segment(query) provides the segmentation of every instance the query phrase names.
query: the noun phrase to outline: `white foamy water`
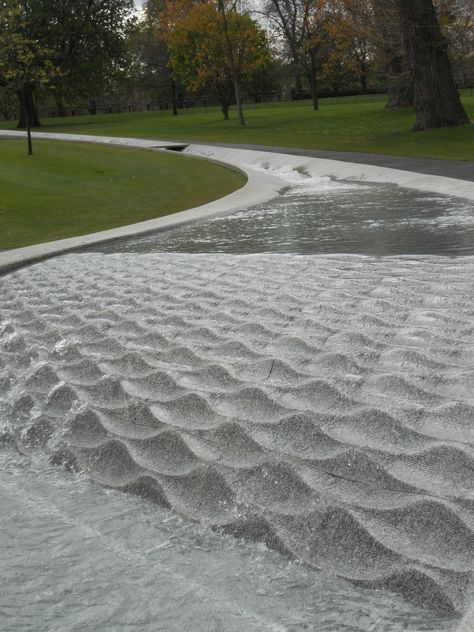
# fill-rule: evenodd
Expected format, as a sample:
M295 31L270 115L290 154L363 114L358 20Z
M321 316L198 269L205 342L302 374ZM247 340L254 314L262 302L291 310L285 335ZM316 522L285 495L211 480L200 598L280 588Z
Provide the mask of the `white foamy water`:
M288 165L284 165L278 166L259 161L244 165L246 168L278 178L295 188L301 194L306 194L333 193L339 191L356 191L362 186L354 182L339 180L326 176L312 176L304 169L296 169Z
M347 585L345 596L309 612L318 617L318 627L291 626L276 612L273 621L284 629L351 630L449 629L450 623L431 614L422 628L415 608L392 594L399 593L433 613L463 613L471 593L474 562L473 460L474 450L474 357L473 258L343 256L138 254L72 254L2 277L0 389L4 442L27 455L45 455L57 464L65 464L104 486L140 495L177 514L215 531L267 545L282 560L296 560ZM361 591L371 619L358 622L351 590ZM302 592L296 602L310 608L310 593ZM384 626L369 628L381 616Z

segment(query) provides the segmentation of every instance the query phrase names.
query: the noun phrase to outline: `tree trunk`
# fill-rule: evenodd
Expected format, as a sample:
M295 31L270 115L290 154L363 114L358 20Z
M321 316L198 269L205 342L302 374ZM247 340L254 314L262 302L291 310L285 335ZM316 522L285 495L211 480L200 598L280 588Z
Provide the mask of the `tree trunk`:
M41 125L38 117L33 98L34 86L30 84L26 84L22 89L17 92L20 105L20 113L18 125L17 127L20 129L40 127Z
M394 0L400 15L403 39L410 65L413 71L414 85L414 105L416 117L413 130L417 131L446 126L462 125L470 122L463 107L453 80L450 63L448 58L446 42L440 30L432 0Z
M221 82L217 81L212 85L212 89L220 105L224 120L229 120L229 112L233 97L234 89L233 83L228 81Z
M221 112L222 110L224 120L229 120L229 105L226 103L221 103Z
M241 93L239 80L234 79L234 83L236 103L239 125L244 126L246 125L243 111Z
M242 104L240 80L241 73L239 65L235 57L235 51L229 33L229 28L224 0L218 0L218 10L221 15L222 21L222 25L225 37L226 43L228 60L232 78L234 85L236 103L239 125L245 126L245 121Z
M311 55L310 75L309 78L311 89L312 101L313 111L319 111L319 105L317 89L316 68L316 64L314 55Z
M172 103L172 112L173 116L177 116L178 114L177 101L177 93L175 80L171 77L171 83Z
M23 112L24 120L24 125L21 127L26 128L27 136L27 151L28 155L32 155L33 153L31 131L30 114L29 109L26 104L28 103L29 85L24 85L18 92L19 97L21 106L21 111Z

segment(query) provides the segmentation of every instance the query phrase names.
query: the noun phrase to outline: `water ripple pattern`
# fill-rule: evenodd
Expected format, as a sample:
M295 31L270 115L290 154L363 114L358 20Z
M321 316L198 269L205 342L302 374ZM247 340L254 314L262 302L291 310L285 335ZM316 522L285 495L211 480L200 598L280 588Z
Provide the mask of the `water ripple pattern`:
M0 407L3 442L13 444L24 453L46 451L53 462L81 470L100 484L143 496L224 533L262 542L286 555L365 587L385 588L443 612L463 612L472 591L474 562L474 258L329 256L160 254L90 254L65 256L15 272L1 279L0 350Z

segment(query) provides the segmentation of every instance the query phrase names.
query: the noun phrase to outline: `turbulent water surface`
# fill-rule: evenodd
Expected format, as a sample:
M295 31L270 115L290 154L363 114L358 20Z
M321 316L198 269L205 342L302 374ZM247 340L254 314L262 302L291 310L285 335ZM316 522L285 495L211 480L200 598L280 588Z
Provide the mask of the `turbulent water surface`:
M121 252L68 255L21 270L1 278L0 359L0 414L2 421L2 525L7 535L6 554L2 560L2 615L9 630L97 629L124 630L451 630L472 596L474 557L474 257L463 257L261 254L255 255ZM48 460L71 470L71 475L46 464ZM114 490L128 491L147 500L139 500Z

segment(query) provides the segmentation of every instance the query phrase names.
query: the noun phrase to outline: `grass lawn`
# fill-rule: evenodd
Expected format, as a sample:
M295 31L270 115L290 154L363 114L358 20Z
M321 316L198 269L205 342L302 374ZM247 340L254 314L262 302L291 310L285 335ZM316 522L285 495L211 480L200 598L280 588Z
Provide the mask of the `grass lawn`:
M474 125L440 129L414 133L410 131L414 120L413 110L409 109L390 111L384 110L385 96L372 97L353 97L322 100L320 112L313 112L308 101L301 102L247 105L245 111L248 125L240 129L235 120L235 112L231 121L223 121L218 108L193 108L180 112L179 116L173 117L168 111L43 119L43 131L114 135L136 137L209 141L258 144L305 148L384 153L409 156L464 160L474 160ZM466 108L474 122L474 97L469 93L462 97ZM0 122L0 127L13 128L15 123Z
M26 142L18 140L0 140L0 249L12 248L90 233L158 217L193 207L223 196L243 186L245 179L240 173L221 166L187 157L150 151L88 144L44 141L34 141L34 156L26 156Z

